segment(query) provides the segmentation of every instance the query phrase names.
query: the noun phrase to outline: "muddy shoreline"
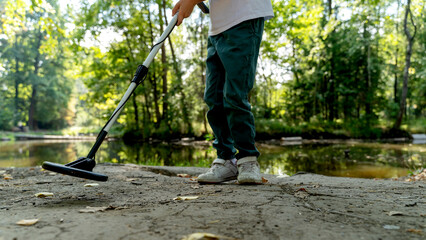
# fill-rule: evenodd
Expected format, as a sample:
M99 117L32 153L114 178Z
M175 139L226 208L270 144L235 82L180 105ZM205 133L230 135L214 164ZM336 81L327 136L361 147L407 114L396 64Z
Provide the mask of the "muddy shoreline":
M207 169L201 168L159 167L111 164L98 164L95 171L107 174L110 179L106 182L99 182L94 186L86 185L95 182L43 171L39 167L27 168L0 168L0 172L3 177L0 181L0 240L28 239L179 239L197 232L210 233L228 239L424 239L426 232L426 181L381 180L332 177L312 174L300 174L290 177L278 177L274 175L263 175L269 182L258 186L239 185L234 182L218 185L200 185L189 176L195 176ZM25 219L38 219L36 224L29 226L21 226L15 223ZM53 196L41 198L34 195L41 192L50 192ZM193 200L177 200L186 196L192 196Z

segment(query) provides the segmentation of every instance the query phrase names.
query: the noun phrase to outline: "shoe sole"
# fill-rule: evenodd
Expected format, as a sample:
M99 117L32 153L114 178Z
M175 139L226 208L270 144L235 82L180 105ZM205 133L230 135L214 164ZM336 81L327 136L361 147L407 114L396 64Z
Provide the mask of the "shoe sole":
M229 178L224 179L226 180L218 181L202 181L198 180L198 183L203 184L218 184L229 181L233 180L237 180L237 177L231 177Z
M242 185L259 185L263 184L262 180L260 179L261 180L251 179L247 179L239 180L238 178L238 183Z

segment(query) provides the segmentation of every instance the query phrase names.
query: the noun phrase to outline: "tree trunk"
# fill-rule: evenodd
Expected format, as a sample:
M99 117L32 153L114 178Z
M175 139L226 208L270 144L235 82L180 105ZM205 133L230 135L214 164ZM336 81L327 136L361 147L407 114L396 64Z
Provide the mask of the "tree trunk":
M335 62L333 50L335 29L333 29L333 30L328 38L330 42L331 47L329 48L331 52L330 61L330 70L329 87L328 89L329 95L328 99L327 97L328 112L328 119L329 121L333 121L336 117L336 113L337 107L336 109L337 99L335 85L336 80L334 70L335 72ZM329 20L331 20L333 12L332 4L332 0L328 0L327 2L328 4L328 8Z
M398 32L399 24L397 20L396 25L396 29L395 33L397 45L396 46L395 57L394 76L394 102L396 103L400 102L398 100L398 56L399 52L398 39ZM397 1L398 6L397 9L397 15L396 19L399 19L399 13L400 1Z
M367 40L368 44L367 49L367 69L366 88L366 100L365 104L366 110L366 114L368 117L372 114L371 101L372 101L371 96L372 87L371 86L371 46L368 39Z
M400 102L400 106L398 115L396 120L394 126L395 129L399 129L401 125L403 116L406 109L406 99L408 91L408 86L409 70L411 62L412 48L412 47L414 43L414 38L416 34L417 29L415 24L414 23L413 18L410 7L411 1L412 0L407 0L407 4L405 13L404 22L404 31L407 38L408 43L407 44L405 62L403 82L402 92ZM410 32L409 31L407 24L408 26L408 15L410 15L410 21L414 28L414 32L412 36Z
M170 37L168 39L173 61L173 69L177 77L177 85L176 90L178 91L181 96L179 100L182 113L183 121L186 126L187 133L192 134L193 130L192 125L190 121L188 109L185 103L186 101L186 95L183 89L182 71L179 67L179 63L175 54L175 53L172 40ZM165 19L166 25L168 25L168 21L166 15L165 15ZM163 7L164 15L166 12L165 5L163 5Z
M153 89L154 104L155 112L156 123L155 126L158 127L161 121L161 116L159 108L159 104L158 101L159 101L158 97L158 93L156 81L155 66L155 64L154 59L151 64L152 74L148 74L148 77L147 77L151 84ZM151 18L150 11L148 11L148 18L150 30L151 45L153 46L154 44L154 39L153 28Z
M136 102L137 95L135 90L132 94L132 101L134 112L134 118L136 126L136 130L139 130L139 115L137 101ZM134 63L135 61L133 54L133 51L128 34L128 32L125 32L126 41L129 52L129 55L131 57L126 59L130 62L128 63ZM129 76L132 77L133 77L133 75Z
M15 89L15 93L14 100L15 108L13 122L14 126L17 126L18 122L19 120L20 122L19 115L19 84L21 81L21 74L19 68L19 62L18 54L16 54L15 57L15 83L14 81ZM16 36L15 47L15 49L18 49L18 36Z
M200 65L201 69L201 77L200 77L203 88L204 87L206 83L206 75L204 54L205 48L204 43L205 45L204 32L203 34L204 24L204 14L200 12L200 20L201 18L200 25L200 33L201 31L200 38L200 56L203 61L202 61ZM206 133L208 133L208 124L206 115L207 115L206 107L203 107L202 110L203 121L204 131ZM201 99L205 98L204 97L203 95Z
M134 117L136 118L134 118L136 126L136 130L139 130L139 122L138 107L136 99L136 96L135 91L132 95L132 101L134 109Z
M167 80L168 66L167 62L165 44L163 44L161 48L161 52L162 80L162 107L163 109L162 118L168 125L168 78ZM163 18L165 18L165 16L163 16L162 9L164 5L165 7L165 0L163 0L161 5L159 2L159 8L160 28L160 29L161 34L164 30L163 24L164 24Z
M32 93L30 99L30 103L28 121L28 125L31 130L36 130L37 128L37 120L35 119L37 100L37 90L38 86L37 79L36 82L32 83ZM39 50L41 46L42 35L41 31L41 27L39 27L37 41L35 51L37 51L36 57L34 61L34 71L33 73L36 79L39 69L40 53L40 51Z

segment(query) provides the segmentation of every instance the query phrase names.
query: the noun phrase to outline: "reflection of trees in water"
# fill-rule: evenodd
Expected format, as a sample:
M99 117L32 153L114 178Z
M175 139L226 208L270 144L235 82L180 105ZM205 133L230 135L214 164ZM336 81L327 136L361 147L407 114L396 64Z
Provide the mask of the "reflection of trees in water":
M323 174L327 174L332 172L343 171L353 169L362 164L366 164L390 167L415 169L426 165L425 160L425 154L420 154L420 152L409 151L401 147L385 148L381 148L377 144L370 146L363 144L362 146L352 145L307 145L283 147L281 151L276 151L269 153L263 153L261 160L262 169L274 174L283 173L291 175L301 171Z
M57 143L53 144L47 143L45 144L30 144L28 150L30 159L34 159L34 165L41 165L45 161L55 162L60 163L67 163L69 159L76 158L76 153L73 149L72 144L68 143Z
M302 171L316 173L322 173L328 171L333 171L343 169L354 165L356 163L346 158L343 150L334 149L330 147L306 146L301 146L299 147L294 147L283 149L283 153L275 154L264 154L265 159L262 158L262 162L269 166L282 166L280 170L276 169L272 172L276 174L280 171L291 175L292 174Z
M261 155L260 159L261 170L266 173L277 174L281 173L292 174L302 171L329 175L333 173L352 170L366 164L378 168L382 166L403 168L412 170L426 166L426 153L418 147L372 144L364 144L307 145L276 147L260 147ZM160 143L154 144L149 143L126 145L121 141L105 141L96 155L96 160L100 162L133 163L147 165L209 167L215 157L215 150L210 147L169 145ZM89 142L44 143L40 142L20 142L1 147L0 160L8 161L14 164L20 161L25 161L32 166L41 165L43 161L57 162L62 164L73 161L80 157L87 155L93 144Z
M101 161L111 161L111 159L117 159L117 162L122 163L131 163L147 165L172 166L191 166L208 167L215 153L208 149L189 146L180 146L164 144L147 144L149 143L126 145L121 142L111 142L111 147L104 149L101 148L100 151L106 151L108 156L102 157Z

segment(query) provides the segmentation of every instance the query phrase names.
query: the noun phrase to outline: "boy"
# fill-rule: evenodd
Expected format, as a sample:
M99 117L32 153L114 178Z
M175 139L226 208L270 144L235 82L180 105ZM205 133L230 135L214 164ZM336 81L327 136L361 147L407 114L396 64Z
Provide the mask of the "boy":
M270 0L210 0L210 26L208 42L208 52L206 61L207 67L207 75L204 99L209 108L207 118L215 136L214 147L217 151L217 157L208 171L197 178L199 183L219 183L236 179L242 184L262 184L259 165L257 159L260 154L255 145L255 132L254 119L248 99L248 94L253 87L260 44L263 32L264 20L273 17L273 12ZM180 0L173 9L173 16L179 11L177 26L181 24L184 18L189 17L195 5L204 0Z

